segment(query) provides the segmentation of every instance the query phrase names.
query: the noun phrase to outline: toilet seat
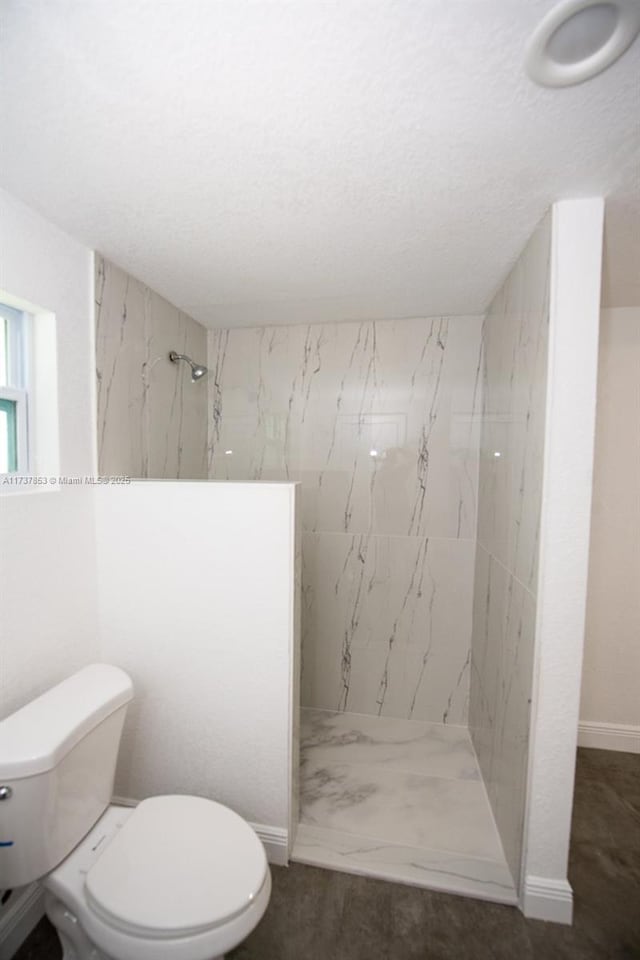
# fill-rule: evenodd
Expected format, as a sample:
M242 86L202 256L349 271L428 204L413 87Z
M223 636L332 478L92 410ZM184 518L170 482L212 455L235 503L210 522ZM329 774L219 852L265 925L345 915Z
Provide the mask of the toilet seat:
M91 913L110 928L129 936L153 940L172 940L204 934L241 916L259 899L269 875L263 844L249 825L233 811L211 800L189 796L161 796L148 799L139 804L87 872L84 885L87 905Z

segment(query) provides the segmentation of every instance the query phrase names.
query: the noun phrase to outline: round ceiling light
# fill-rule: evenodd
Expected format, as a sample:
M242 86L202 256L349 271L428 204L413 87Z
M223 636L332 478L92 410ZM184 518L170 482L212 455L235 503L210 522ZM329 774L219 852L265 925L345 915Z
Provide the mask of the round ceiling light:
M640 2L636 0L564 0L543 18L527 45L525 63L528 74L536 82L545 86L561 87L581 83L599 74L616 61L629 47L640 31Z

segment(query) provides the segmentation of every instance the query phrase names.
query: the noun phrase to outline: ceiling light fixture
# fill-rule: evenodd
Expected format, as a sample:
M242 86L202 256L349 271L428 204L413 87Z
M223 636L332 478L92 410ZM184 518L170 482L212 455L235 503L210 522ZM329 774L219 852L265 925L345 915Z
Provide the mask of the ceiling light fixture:
M548 12L536 29L526 48L525 65L530 78L543 86L558 87L578 84L596 76L614 63L631 45L640 31L640 4L635 0L565 0Z

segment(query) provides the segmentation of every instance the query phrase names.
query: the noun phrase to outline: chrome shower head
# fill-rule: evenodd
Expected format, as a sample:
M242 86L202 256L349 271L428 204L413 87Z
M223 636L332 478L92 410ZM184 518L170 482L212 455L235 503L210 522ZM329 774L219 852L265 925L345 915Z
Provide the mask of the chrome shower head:
M196 382L203 377L208 373L208 368L203 365L193 363L191 364L192 376L192 382Z
M169 354L169 360L175 363L182 360L188 363L191 368L191 379L194 383L204 377L208 372L208 368L203 365L197 364L188 356L179 354L172 350Z

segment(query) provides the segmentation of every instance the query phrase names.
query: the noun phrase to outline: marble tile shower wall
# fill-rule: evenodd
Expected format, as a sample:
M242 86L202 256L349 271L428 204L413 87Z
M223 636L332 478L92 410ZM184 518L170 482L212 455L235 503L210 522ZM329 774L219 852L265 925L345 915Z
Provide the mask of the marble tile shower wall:
M470 704L470 729L510 869L517 884L519 878L526 795L530 705L532 693L540 514L542 498L548 339L551 229L549 216L538 227L485 317L478 523L473 619Z
M480 369L481 318L462 317L212 331L209 338L210 402L209 470L211 478L235 480L299 480L302 484L303 546L303 622L302 703L306 707L463 724L467 718L478 468Z
M99 473L103 475L127 475L133 477L207 479L207 389L204 383L192 384L187 366L172 364L167 357L171 350L187 354L204 363L208 334L203 327L144 285L96 254L96 351Z

